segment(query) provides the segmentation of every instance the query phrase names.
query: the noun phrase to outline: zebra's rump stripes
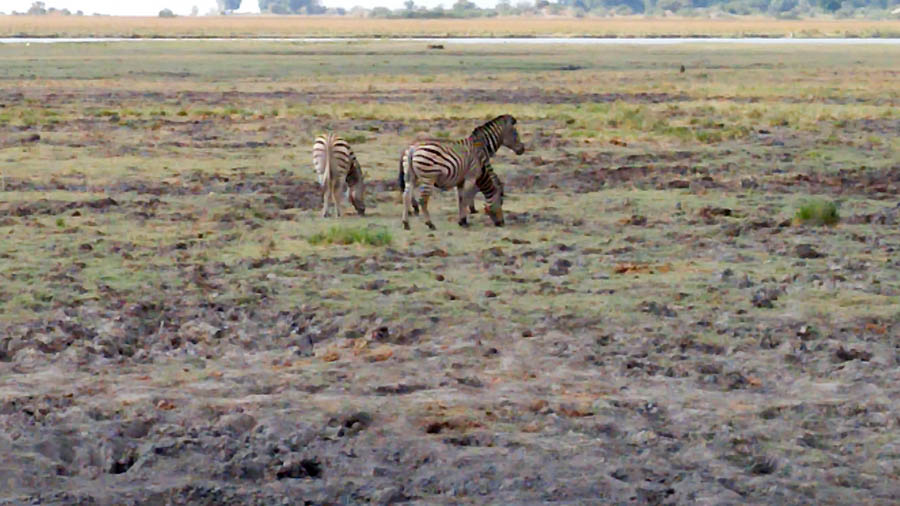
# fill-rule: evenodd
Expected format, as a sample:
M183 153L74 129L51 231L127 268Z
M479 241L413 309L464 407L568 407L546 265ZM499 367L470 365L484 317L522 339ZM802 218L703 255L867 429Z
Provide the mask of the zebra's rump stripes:
M344 140L333 133L317 136L313 148L313 162L319 182L324 188L322 217L328 216L329 201L334 204L336 215L341 216L340 201L342 197L344 185L348 188L348 194L351 203L359 215L364 215L365 211L364 196L364 178L359 164L349 144Z

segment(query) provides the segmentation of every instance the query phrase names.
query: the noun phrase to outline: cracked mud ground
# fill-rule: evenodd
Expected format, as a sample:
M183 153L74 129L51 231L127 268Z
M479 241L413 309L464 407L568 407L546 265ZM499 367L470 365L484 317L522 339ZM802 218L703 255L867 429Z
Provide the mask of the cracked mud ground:
M63 45L0 51L8 75L0 84L0 277L0 504L103 504L567 503L664 504L892 504L900 500L900 444L897 439L900 234L897 95L882 84L900 62L896 49L625 48L614 56L594 48L574 56L564 48L451 48L439 54L411 44L371 44L313 45L288 69L280 44L162 43L85 48ZM527 154L499 153L494 167L507 186L506 227L498 230L480 213L469 231L456 228L452 193L437 196L432 234L414 217L410 233L400 230L395 170L402 143L424 132L458 138L494 114L516 115ZM323 219L309 156L313 136L330 127L349 135L369 181L367 216ZM389 246L311 245L306 238L336 224L391 231ZM797 203L811 194L839 202L841 222L831 228L794 223ZM779 87L772 66L794 76L790 87Z

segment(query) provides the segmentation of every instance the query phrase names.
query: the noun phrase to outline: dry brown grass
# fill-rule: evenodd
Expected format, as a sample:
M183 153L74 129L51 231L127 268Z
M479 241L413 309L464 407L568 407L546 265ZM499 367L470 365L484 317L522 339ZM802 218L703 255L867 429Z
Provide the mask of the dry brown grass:
M161 18L144 17L7 16L0 18L0 36L71 37L97 36L110 37L347 37L433 36L561 36L623 37L642 36L665 37L702 36L738 37L751 36L780 37L841 37L900 36L900 21L838 20L777 20L761 18L721 19L647 19L638 17L610 19L604 18L580 19L497 18L469 20L395 20L336 17L250 16Z

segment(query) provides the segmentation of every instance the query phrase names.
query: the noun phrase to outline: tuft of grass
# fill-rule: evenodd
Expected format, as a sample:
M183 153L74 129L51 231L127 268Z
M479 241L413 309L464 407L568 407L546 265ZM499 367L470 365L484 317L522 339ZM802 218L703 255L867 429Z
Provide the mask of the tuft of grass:
M347 134L342 136L346 142L352 145L356 145L366 143L369 139L365 135L361 134Z
M807 200L801 203L795 214L794 220L796 224L815 225L819 226L826 225L830 226L836 224L839 220L838 206L835 202L828 200L816 198Z
M386 228L370 229L357 227L337 226L332 226L327 231L317 233L307 238L308 242L313 245L324 244L342 244L344 245L357 243L374 246L380 246L392 244L392 234Z

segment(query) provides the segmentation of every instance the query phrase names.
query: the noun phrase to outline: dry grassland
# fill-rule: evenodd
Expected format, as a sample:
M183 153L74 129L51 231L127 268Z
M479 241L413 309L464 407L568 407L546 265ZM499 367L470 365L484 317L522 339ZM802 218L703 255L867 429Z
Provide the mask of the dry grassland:
M158 18L144 17L0 16L0 36L11 37L338 37L524 37L545 36L568 37L686 37L691 36L714 37L900 37L900 21L840 20L777 20L761 18L723 19L650 19L638 17L607 19L603 18L579 19L493 18L489 19L403 20L369 19L337 17L251 16Z

